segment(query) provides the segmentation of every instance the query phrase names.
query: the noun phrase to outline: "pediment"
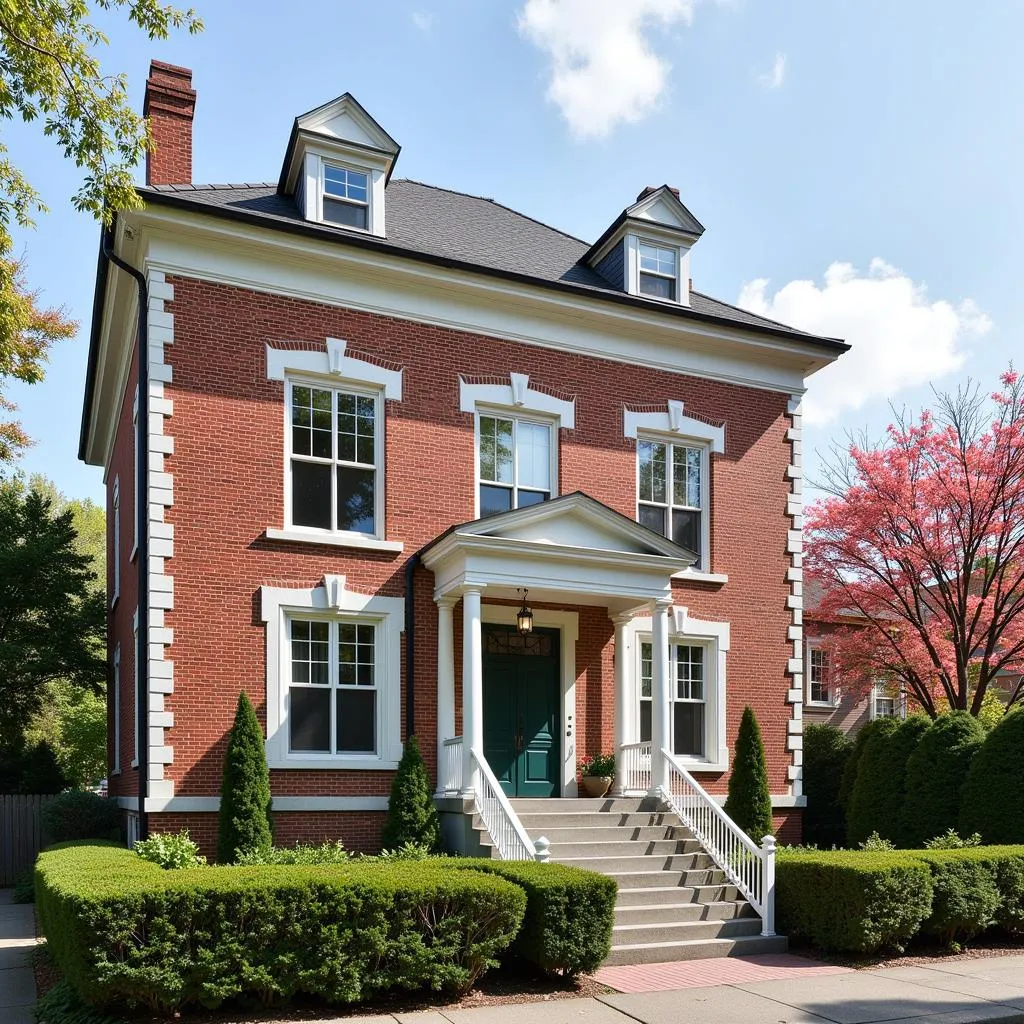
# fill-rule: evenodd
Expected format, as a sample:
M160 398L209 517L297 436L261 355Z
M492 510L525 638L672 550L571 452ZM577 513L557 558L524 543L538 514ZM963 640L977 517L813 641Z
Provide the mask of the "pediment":
M703 233L704 227L666 185L654 192L627 209L626 214L628 218L649 222L667 228L681 231L698 238Z
M697 556L673 542L652 532L584 494L578 492L551 501L472 522L455 530L460 535L492 538L496 540L517 541L533 545L546 545L643 556L663 556L675 559L688 558L692 562Z
M298 129L337 141L377 150L393 155L397 154L399 146L351 94L347 93L299 117L296 122Z

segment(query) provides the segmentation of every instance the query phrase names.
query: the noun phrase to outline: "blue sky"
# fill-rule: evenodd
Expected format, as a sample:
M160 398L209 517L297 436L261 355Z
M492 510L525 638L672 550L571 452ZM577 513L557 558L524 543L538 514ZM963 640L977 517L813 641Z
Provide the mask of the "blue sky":
M197 95L193 178L201 183L276 180L293 117L348 89L403 146L396 174L491 197L587 240L595 238L646 184L671 183L707 230L691 255L694 288L810 329L849 338L856 352L810 382L807 449L822 449L849 428L879 434L891 417L888 402L917 406L928 400L928 380L947 388L971 374L990 388L1020 346L1024 293L1019 284L1024 136L1018 125L1024 70L1016 49L1024 27L1024 5L876 0L555 0L305 3L284 10L279 3L198 0L206 32L152 44L117 19L103 18L112 43L101 55L105 71L127 73L139 107L150 57L192 67ZM102 496L101 471L77 463L77 444L98 238L97 224L70 209L78 174L32 126L10 125L4 140L50 207L35 231L19 236L31 285L82 323L78 338L55 349L45 383L9 389L36 444L21 461L26 472L43 471L71 496Z

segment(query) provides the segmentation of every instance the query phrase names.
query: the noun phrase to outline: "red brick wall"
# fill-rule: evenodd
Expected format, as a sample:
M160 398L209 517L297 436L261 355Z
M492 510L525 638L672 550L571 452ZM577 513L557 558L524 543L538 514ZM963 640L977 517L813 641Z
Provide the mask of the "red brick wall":
M533 385L576 396L576 428L560 434L559 492L580 489L631 518L635 513L635 442L622 437L623 408L681 398L688 414L726 423L726 452L712 458L712 569L730 575L728 585L678 584L674 598L696 617L731 622L732 644L728 659L728 740L731 746L744 704L755 707L765 739L773 793L786 793L788 707L786 541L787 396L389 318L177 277L172 279L175 342L165 350L175 378L165 391L175 406L167 427L176 449L164 462L174 481L174 505L166 513L175 530L175 553L166 570L174 576L175 606L166 619L174 631L175 692L166 699L176 723L166 734L175 756L167 771L178 795L215 795L219 788L223 750L239 690L244 688L265 717L265 634L258 607L260 585L312 587L327 573L344 573L352 590L401 596L405 559L444 530L472 517L474 504L473 416L459 412L459 375L489 376L528 371ZM386 403L386 535L405 544L403 556L265 540L264 528L283 525L283 387L266 379L265 344L289 340L321 346L328 335L347 339L350 351L404 368L404 401ZM578 754L610 748L612 735L612 626L602 608L579 608ZM416 724L428 762L434 763L436 642L431 573L417 572ZM277 770L271 774L275 794L386 795L391 775L387 772ZM715 775L704 780L716 793L724 790L726 778Z

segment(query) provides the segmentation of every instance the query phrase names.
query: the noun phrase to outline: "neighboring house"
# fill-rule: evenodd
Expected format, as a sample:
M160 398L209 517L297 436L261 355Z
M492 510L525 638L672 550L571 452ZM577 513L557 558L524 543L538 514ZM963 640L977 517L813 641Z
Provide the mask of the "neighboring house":
M725 794L732 746L744 705L755 708L764 737L776 824L786 842L799 837L804 680L801 618L801 398L808 376L837 358L848 346L783 326L704 295L689 280L703 229L671 187L645 188L591 245L493 201L397 177L398 144L348 93L300 117L285 137L280 179L269 184L193 185L191 72L154 62L145 93L156 149L147 162L144 210L118 215L99 260L80 456L104 469L109 511L110 787L136 834L141 774L149 830L189 829L207 851L214 842L224 749L240 689L248 692L265 726L278 842L339 837L352 849L375 849L403 741L415 729L445 812L461 814L491 769L509 796L574 797L579 758L617 749L625 790L644 793L667 777L664 743L712 794ZM139 290L124 265L142 271L147 287L138 330ZM515 625L524 600L534 615L530 635ZM146 491L139 518L136 479L144 471Z
M861 686L840 686L833 669L828 643L829 634L838 628L856 628L861 617L856 611L851 610L835 619L827 620L819 612L822 593L821 584L807 579L804 586L803 603L804 633L804 679L805 689L804 720L810 724L831 724L852 735L868 722L880 717L905 717L907 713L907 698L896 686L880 682L867 691Z

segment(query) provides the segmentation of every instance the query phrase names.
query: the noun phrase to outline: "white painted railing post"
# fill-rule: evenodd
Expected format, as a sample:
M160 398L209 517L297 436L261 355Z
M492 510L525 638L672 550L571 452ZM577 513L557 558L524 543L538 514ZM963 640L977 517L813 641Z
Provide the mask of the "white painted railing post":
M535 849L535 860L541 863L546 863L550 857L550 845L549 841L546 837L542 836L536 840L534 845Z
M775 881L776 859L776 841L773 835L765 835L762 840L761 846L762 856L762 924L762 936L773 936L775 932Z

